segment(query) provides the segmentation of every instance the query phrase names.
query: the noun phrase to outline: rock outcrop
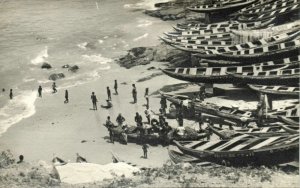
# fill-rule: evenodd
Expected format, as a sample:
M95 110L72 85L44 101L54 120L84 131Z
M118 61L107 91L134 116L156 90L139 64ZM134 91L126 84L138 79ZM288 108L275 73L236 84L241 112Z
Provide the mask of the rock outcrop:
M49 63L45 62L44 62L41 67L43 69L51 69L52 67Z
M50 80L56 81L54 80L65 78L65 75L62 73L53 73L55 74L51 74L49 77L49 81Z
M77 71L79 68L79 66L75 65L74 66L70 66L68 70L72 72L77 72Z

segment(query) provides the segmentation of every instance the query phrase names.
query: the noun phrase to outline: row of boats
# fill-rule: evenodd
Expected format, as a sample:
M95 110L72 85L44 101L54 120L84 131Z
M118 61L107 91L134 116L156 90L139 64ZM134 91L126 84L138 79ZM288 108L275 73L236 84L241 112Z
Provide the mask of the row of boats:
M232 84L249 88L260 93L290 97L299 96L300 30L300 21L297 15L300 8L299 0L235 0L231 1L215 1L211 4L191 5L188 10L207 14L211 16L220 13L230 13L230 21L207 24L193 22L177 24L172 32L166 32L161 40L173 47L192 54L194 67L187 66L162 69L165 74L176 79L190 82L216 84ZM205 118L209 120L208 129L220 138L213 140L201 140L173 141L179 151L169 149L169 156L175 163L182 162L201 163L209 162L224 165L242 166L253 165L272 165L289 162L298 158L299 148L299 129L300 107L298 103L283 108L269 110L263 116L263 122L261 116L256 109L250 110L242 110L237 108L222 106L196 100L184 95L162 93L161 95L174 104L181 105L185 104L186 108L193 108L196 112L200 112ZM253 39L242 42L235 40L245 33ZM257 128L249 126L252 122L256 122ZM224 129L228 124L230 129ZM214 126L219 123L220 127Z

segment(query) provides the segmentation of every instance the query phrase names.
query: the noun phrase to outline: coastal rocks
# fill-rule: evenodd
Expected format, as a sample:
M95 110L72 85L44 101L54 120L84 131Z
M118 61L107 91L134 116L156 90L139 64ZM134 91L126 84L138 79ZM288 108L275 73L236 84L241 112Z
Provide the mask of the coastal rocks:
M164 44L162 44L157 46L151 47L142 47L132 48L132 49L128 51L128 54L116 61L121 66L128 68L139 65L144 65L148 64L152 61L163 62L170 62L172 66L187 66L191 64L190 60L190 56L189 53L178 50Z
M118 60L117 63L124 67L129 68L139 65L145 65L150 63L154 58L155 49L147 47L135 47L137 48L132 48L132 49L128 51L128 54Z
M185 17L184 9L182 8L164 8L166 9L154 10L146 10L144 13L150 16L160 18L165 21L168 20L177 20L181 19Z
M49 81L50 80L56 81L54 80L65 78L65 75L62 73L53 73L55 74L51 74L49 77Z
M80 68L76 65L72 66L70 66L68 70L72 72L78 72L76 71Z
M49 63L45 62L44 62L41 67L43 69L51 69L52 67Z

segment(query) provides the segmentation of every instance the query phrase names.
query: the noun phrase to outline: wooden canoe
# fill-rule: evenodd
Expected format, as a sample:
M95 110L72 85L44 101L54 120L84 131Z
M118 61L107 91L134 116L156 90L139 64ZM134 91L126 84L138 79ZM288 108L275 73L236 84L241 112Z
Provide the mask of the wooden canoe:
M274 19L276 18L272 18L267 20L257 22L247 23L242 23L231 21L212 24L191 24L183 25L177 24L177 26L173 26L173 28L177 31L186 31L190 30L191 31L206 30L218 28L222 28L239 29L259 29L267 26L276 20Z
M278 116L288 117L288 118L292 117L295 118L300 117L300 106L298 105L294 105L296 106L289 106L283 109L276 110L272 110L268 112L267 111L267 116L270 118L278 118Z
M253 84L260 84L265 85L263 84L270 85L284 85L295 86L299 84L300 68L297 68L293 69L278 70L264 71L253 72L237 73L231 73L227 72L227 74L231 75L236 81L240 83Z
M287 136L291 134L295 134L288 131L287 132L285 128L286 128L290 130L295 132L299 131L299 127L291 127L284 125L281 124L280 126L276 126L257 128L244 128L242 129L228 130L232 132L232 135L229 135L225 134L227 130L222 129L212 126L208 126L212 131L214 133L224 140L225 139L230 139L237 136L244 134L246 134L250 136L259 137L266 137L283 136ZM285 126L286 127L284 128L281 126Z
M177 152L179 151L172 150L168 148L168 153L170 158L175 164L182 163L195 163L204 162L200 160L199 159L189 155L185 154L181 153L183 152Z
M246 110L241 110L236 108L232 108L224 106L218 106L214 104L210 103L198 102L196 99L195 106L195 110L199 112L205 113L211 115L225 118L237 122L241 122L242 120L246 122L255 121L255 117L252 111ZM187 104L188 109L191 105L191 100L188 96L171 94L163 93L160 94L167 98L167 100L175 104L180 105L181 103L186 104Z
M245 134L230 140L204 141L191 141L179 142L175 141L176 146L185 154L187 154L205 161L211 162L219 164L226 164L231 166L266 165L272 165L289 162L294 160L298 158L299 148L299 135L285 136L270 137L260 138L249 138L249 136Z
M213 4L205 5L199 5L195 6L187 7L188 10L196 12L205 13L216 13L225 12L229 13L233 12L250 5L256 1L257 0L230 0L232 1L227 1Z
M258 15L255 15L250 17L242 15L243 16L238 16L237 19L240 22L248 22L259 21L271 18L275 16L277 17L285 15L291 13L296 12L300 10L300 5L299 3L295 3L295 4L290 5L286 7L279 8L270 12L263 13Z
M231 33L223 33L219 34L205 35L188 36L186 36L178 35L178 33L174 33L164 32L165 35L173 39L173 38L181 40L183 39L184 40L218 40L227 41L232 40L233 34Z
M296 127L291 127L281 124L280 125L282 128L283 129L287 132L291 134L295 134L299 135L299 127L294 128Z
M264 14L280 9L294 5L300 2L299 0L289 0L283 1L281 0L267 5L258 7L255 9L246 10L240 13L239 15L248 16L250 16Z
M192 40L182 39L172 38L164 37L160 37L161 40L168 44L190 44L206 46L232 46L233 44L233 42L231 41L213 40Z
M270 70L278 70L283 69L288 67L290 65L280 64L282 65L278 65L254 66L238 66L224 67L220 67L186 68L169 68L161 70L167 75L176 79L193 82L202 83L237 83L235 79L232 79L232 76L227 73L236 74L252 73ZM238 82L240 81L239 79Z
M253 64L257 66L271 65L286 64L298 64L300 61L300 55L295 55L297 56L292 56L285 58L280 58L269 61L258 63L256 65L256 62L235 62L231 61L219 60L203 59L199 60L199 64L204 63L208 64L208 66L220 67L227 66L242 66L249 65Z
M284 95L299 96L300 92L299 87L294 87L282 86L278 86L260 85L253 85L249 84L248 86L253 90L263 93L269 94L280 95Z
M257 40L252 42L250 42L229 46L229 43L225 41L214 42L214 41L209 42L209 41L198 42L198 44L192 44L196 41L185 41L173 42L172 40L168 40L164 38L161 39L172 46L181 50L196 53L205 53L204 51L210 50L205 54L220 54L220 55L224 54L224 56L233 55L241 56L244 55L255 55L255 53L260 54L272 52L272 48L269 46L273 45L275 46L271 46L279 50L284 48L286 46L275 45L279 43L282 44L284 41L286 45L291 45L288 41L293 39L300 35L300 31L295 29L291 30L291 31L270 37L271 38ZM295 40L294 46L297 45L298 40Z
M288 124L289 125L295 126L299 126L299 121L300 117L289 117L281 116L277 116L278 119L284 123Z

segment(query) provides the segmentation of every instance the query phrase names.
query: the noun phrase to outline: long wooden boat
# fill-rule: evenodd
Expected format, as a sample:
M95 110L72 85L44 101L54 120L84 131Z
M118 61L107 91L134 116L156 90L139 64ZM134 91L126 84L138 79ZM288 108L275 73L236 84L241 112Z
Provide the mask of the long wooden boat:
M233 44L233 42L231 41L213 40L193 40L181 39L165 37L160 37L161 40L168 44L192 44L204 46L232 46Z
M195 157L205 161L212 162L219 164L224 164L235 166L262 165L271 165L289 162L294 160L299 157L299 135L285 136L270 137L260 138L246 138L249 136L245 134L238 137L236 137L230 140L204 141L185 141L179 142L175 141L176 146L184 153Z
M203 59L199 60L199 64L204 63L208 64L208 66L212 66L217 67L222 66L220 67L227 66L243 66L251 64L253 64L257 66L271 65L286 64L298 64L300 61L300 55L295 55L297 56L293 56L285 58L280 58L270 61L263 62L256 64L256 62L237 62L222 60L221 60Z
M243 11L236 15L250 16L264 14L270 12L275 11L282 8L290 6L296 4L300 2L299 0L283 0L285 1L280 0L282 1L277 1L273 3L268 4L264 6L260 6L255 8Z
M298 105L294 105L296 106L289 106L283 109L276 110L272 110L267 113L268 118L278 118L278 116L281 116L291 118L293 117L294 118L300 117L300 106Z
M289 126L281 124L280 125L282 128L283 129L287 132L291 134L295 134L299 135L299 126L297 127Z
M256 137L266 137L283 136L287 136L295 133L291 133L285 129L286 128L290 130L295 132L299 131L299 127L289 127L285 125L257 128L238 129L232 130L226 130L222 129L212 126L208 125L212 132L219 136L220 138L224 140L226 139L230 139L238 136L242 134L245 134ZM226 134L227 132L228 131L232 132L232 134ZM283 127L281 126L284 126L284 129Z
M284 123L289 124L287 125L298 126L299 128L300 117L289 117L281 116L277 116L278 119Z
M160 38L164 41L172 46L181 50L196 53L205 53L203 52L209 50L214 54L218 54L223 55L221 54L230 55L245 55L247 54L241 52L244 52L249 51L253 49L253 53L258 52L262 53L271 51L271 49L267 47L273 44L283 43L284 42L289 41L300 35L300 31L298 30L293 29L293 30L286 33L279 34L266 39L262 39L251 42L244 43L235 45L229 46L230 43L225 41L201 41L203 42L198 41L197 40L198 44L192 44L197 41L183 40L169 40L165 38Z
M198 111L215 116L221 117L232 120L237 122L246 121L244 122L255 121L255 119L256 119L252 111L248 110L241 110L236 108L232 108L224 106L218 106L214 104L195 101L195 110ZM191 100L189 97L182 95L169 94L165 93L161 93L167 100L175 104L180 105L181 103L185 104L187 101L188 106L185 107L190 107L191 105Z
M294 86L299 84L300 68L296 68L294 69L277 70L265 71L252 72L236 73L231 73L227 72L227 74L231 75L237 82L251 84L256 84L277 85L285 85Z
M175 164L182 163L195 163L204 162L199 159L189 155L185 154L181 153L183 152L177 152L179 151L172 150L168 148L168 153L170 158Z
M213 35L218 34L229 33L234 29L229 27L225 27L223 28L216 28L203 30L189 31L191 30L183 31L178 31L168 32L167 35L170 36L191 36L208 35Z
M179 33L174 33L164 32L164 34L170 38L173 38L181 40L183 39L184 40L220 40L225 41L232 40L233 34L231 33L213 34L211 35L205 35L189 36L182 36L177 34Z
M219 67L215 67L183 68L184 67L177 68L169 68L161 70L167 75L176 79L193 82L202 83L237 83L235 79L232 79L232 77L229 73L233 74L238 73L236 74L252 73L270 70L278 70L283 69L288 67L290 65L280 64L282 65L278 65L254 66L241 66ZM239 79L238 82L240 81Z
M280 95L284 95L299 96L300 92L300 91L299 87L294 87L282 86L278 86L260 85L253 85L249 84L248 86L253 90L263 93L269 94Z
M238 29L258 29L263 28L269 25L274 22L276 18L275 17L267 20L249 23L242 23L231 21L218 23L212 24L188 24L184 25L180 24L177 24L177 26L173 26L173 28L177 31L190 31L207 30L219 28L223 28Z
M223 53L213 52L212 50L206 51L202 52L204 53L199 53L198 56L203 57L217 59L248 62L251 61L256 61L257 63L265 61L270 61L279 58L284 58L292 56L299 55L300 43L300 39L296 39L291 41L275 44L272 44L249 49L227 52Z
M221 2L217 4L203 5L199 5L195 6L187 7L188 10L196 12L205 13L212 13L224 11L231 12L238 10L251 4L255 2L257 0L231 0L233 1L229 1Z
M277 17L285 15L290 13L299 11L300 9L300 4L298 3L297 3L289 6L280 8L272 11L273 12L267 12L259 15L255 15L250 17L247 17L243 15L238 17L237 20L240 22L248 22L259 21L271 18L275 16Z

